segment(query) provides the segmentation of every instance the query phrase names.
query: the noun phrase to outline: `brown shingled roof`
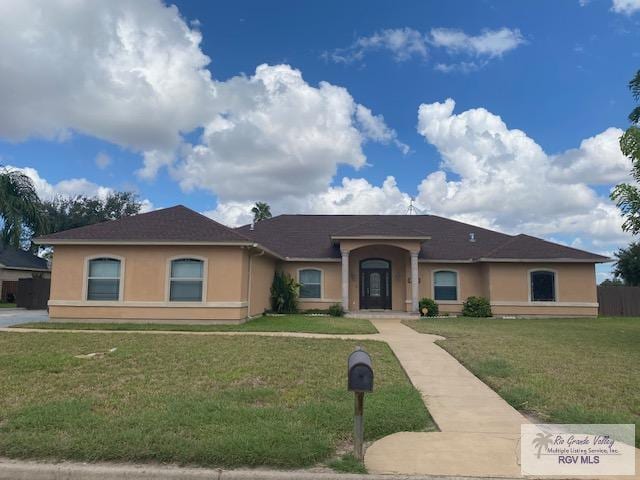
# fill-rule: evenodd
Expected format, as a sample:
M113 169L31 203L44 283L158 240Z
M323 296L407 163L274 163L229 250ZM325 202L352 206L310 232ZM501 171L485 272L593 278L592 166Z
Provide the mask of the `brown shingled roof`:
M524 234L520 234L515 236L509 241L488 253L483 257L490 259L502 260L507 259L557 259L580 260L593 260L596 256L598 261L608 261L607 257L593 254L589 252L558 244Z
M37 238L36 242L42 244L70 241L108 241L175 242L252 242L240 233L221 224L182 205L122 218L118 220L109 221L59 232Z
M601 262L610 260L605 257L525 235L513 236L433 215L282 215L258 222L253 229L248 225L235 229L231 229L181 205L173 207L38 237L35 242L42 244L52 244L68 242L154 242L255 243L285 258L340 258L339 242L331 239L339 236L358 237L385 236L408 237L429 237L423 242L420 259L447 261L555 260ZM474 234L475 241L470 241L470 233Z
M524 235L513 236L433 215L282 215L257 222L253 230L248 224L235 230L286 258L340 258L339 246L331 237L376 235L419 236L431 237L423 243L419 258L429 260L477 261L481 259L520 259L524 260L559 259L600 262L610 260L605 257ZM469 233L474 233L475 241L470 241Z

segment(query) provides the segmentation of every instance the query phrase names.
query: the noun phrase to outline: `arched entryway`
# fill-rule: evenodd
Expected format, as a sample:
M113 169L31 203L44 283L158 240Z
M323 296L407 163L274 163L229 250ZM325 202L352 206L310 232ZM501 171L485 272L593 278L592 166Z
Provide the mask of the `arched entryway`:
M392 309L392 289L391 284L392 280L391 271L391 261L380 258L368 258L360 261L360 309Z

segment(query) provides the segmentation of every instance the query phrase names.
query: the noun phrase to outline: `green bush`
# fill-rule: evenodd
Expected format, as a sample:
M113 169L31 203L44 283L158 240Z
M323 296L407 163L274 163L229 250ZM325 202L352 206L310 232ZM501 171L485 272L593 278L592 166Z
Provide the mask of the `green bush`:
M421 316L426 316L433 317L439 315L439 308L437 304L433 299L429 298L424 298L419 301L419 309ZM423 313L423 308L427 308L427 314Z
M469 317L491 317L492 315L490 304L489 300L483 297L470 296L463 304L462 315Z
M270 298L272 311L276 313L296 313L298 310L298 292L299 284L287 273L281 271L277 271L274 276L270 292Z
M342 305L337 303L331 305L328 310L330 315L333 317L343 317L346 313Z

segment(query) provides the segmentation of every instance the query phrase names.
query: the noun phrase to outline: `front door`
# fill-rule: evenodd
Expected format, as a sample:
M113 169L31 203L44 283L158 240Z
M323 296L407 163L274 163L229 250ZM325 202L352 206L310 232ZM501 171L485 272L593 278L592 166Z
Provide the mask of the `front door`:
M391 274L390 264L387 260L373 259L361 261L360 304L360 309L391 309Z

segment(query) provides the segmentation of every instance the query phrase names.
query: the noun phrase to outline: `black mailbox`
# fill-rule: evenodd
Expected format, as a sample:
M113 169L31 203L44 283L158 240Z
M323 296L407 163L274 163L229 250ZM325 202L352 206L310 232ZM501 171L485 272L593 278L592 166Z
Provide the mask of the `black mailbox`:
M373 372L371 364L371 359L368 353L363 350L358 349L350 354L348 361L348 390L356 392L373 392Z

